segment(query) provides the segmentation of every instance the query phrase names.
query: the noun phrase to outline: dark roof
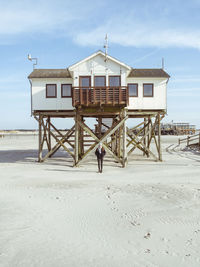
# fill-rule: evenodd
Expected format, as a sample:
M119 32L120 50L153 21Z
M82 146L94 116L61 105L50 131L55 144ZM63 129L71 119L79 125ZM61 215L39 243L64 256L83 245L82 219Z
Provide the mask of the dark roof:
M30 78L71 78L70 71L69 73L68 69L34 69L32 73L27 77Z
M162 69L132 69L130 72L129 76L127 77L151 77L160 78L158 77L165 78L169 78L170 76Z

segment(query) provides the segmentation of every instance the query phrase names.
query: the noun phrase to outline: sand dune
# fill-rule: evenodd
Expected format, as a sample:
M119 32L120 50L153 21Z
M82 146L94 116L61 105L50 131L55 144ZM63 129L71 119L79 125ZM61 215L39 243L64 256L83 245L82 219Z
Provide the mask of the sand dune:
M132 156L126 169L121 168L113 159L107 156L105 160L104 173L98 174L95 158L91 157L87 162L77 168L72 168L72 159L62 151L54 157L43 163L37 163L37 136L24 136L0 138L0 266L6 267L59 266L85 266L89 267L102 266L167 267L171 266L192 267L200 266L200 157L199 153L184 149L184 145L177 146L177 137L171 136L163 136L163 162L159 163L152 160L143 158L139 152Z

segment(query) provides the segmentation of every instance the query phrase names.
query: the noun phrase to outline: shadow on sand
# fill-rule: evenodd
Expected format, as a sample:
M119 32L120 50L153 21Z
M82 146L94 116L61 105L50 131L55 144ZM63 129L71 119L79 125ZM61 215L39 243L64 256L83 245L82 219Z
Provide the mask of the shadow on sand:
M32 164L32 163L45 165L48 166L58 166L73 167L74 163L73 159L69 154L64 151L57 151L57 153L50 158L41 163L38 162L38 150L36 149L30 149L26 150L6 150L0 151L0 163L7 163ZM112 166L121 168L121 165L112 158L107 156L104 160L104 166ZM97 166L97 161L95 156L91 156L82 163L81 166L88 165L93 166ZM44 151L43 149L43 157L48 152L46 148ZM84 172L83 168L81 171Z
M38 163L38 150L36 149L29 150L31 149L27 150L6 150L0 151L0 163L37 163L39 164L41 163ZM73 160L70 155L61 151L58 151L55 156L42 163L41 164L54 165L65 165L72 167L73 165ZM43 156L49 151L45 150L44 150Z

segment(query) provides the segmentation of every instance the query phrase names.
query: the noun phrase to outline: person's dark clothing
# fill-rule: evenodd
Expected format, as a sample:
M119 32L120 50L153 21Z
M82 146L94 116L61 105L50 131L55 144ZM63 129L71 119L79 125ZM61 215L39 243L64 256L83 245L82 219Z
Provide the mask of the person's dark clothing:
M103 159L106 153L106 152L104 148L99 149L98 147L95 152L95 154L97 157L98 166L99 172L102 172L103 168Z

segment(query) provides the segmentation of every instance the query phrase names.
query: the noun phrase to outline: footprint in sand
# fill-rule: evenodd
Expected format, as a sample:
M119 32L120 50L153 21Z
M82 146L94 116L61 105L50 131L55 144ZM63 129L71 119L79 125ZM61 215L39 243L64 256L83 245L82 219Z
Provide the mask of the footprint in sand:
M144 238L148 239L152 236L151 235L149 232L145 234Z

